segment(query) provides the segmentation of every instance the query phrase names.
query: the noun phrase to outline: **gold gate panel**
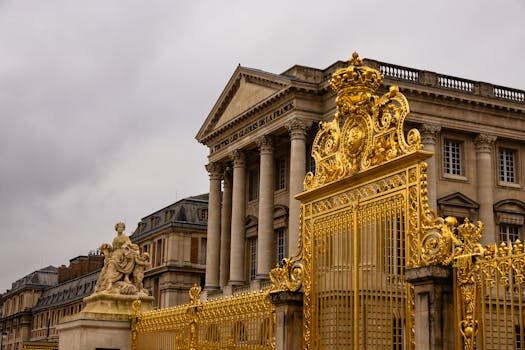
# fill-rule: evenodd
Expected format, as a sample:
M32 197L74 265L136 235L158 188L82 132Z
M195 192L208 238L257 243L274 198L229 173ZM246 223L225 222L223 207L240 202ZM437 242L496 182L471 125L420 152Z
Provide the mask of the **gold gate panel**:
M333 74L331 85L337 92L336 104L337 110L332 121L321 123L312 147L312 156L315 161L315 171L307 174L304 183L305 192L296 197L302 202L302 238L297 256L285 260L284 267L271 272L278 290L292 290L302 286L304 294L304 321L303 332L305 349L414 349L413 328L413 288L403 280L405 267L415 265L420 250L419 233L422 217L427 216L426 195L426 165L423 161L432 154L422 151L419 132L412 128L405 137L404 121L409 111L408 101L394 85L382 96L376 95L383 77L378 70L364 65L355 53L346 68L340 69Z

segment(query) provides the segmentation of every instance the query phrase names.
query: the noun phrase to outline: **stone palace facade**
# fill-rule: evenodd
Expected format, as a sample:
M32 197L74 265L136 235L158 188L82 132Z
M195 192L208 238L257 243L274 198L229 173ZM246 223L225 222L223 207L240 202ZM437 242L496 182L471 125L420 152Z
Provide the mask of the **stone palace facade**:
M233 293L250 289L258 289L267 285L269 272L283 257L292 256L298 247L300 203L293 197L303 191L303 177L314 165L309 153L320 122L335 114L335 94L328 85L333 71L345 66L345 62L339 61L324 69L295 65L280 75L240 66L235 71L196 136L197 140L208 147L209 198L205 289L209 295ZM525 210L525 92L519 90L366 59L365 64L379 69L384 76L382 92L387 92L386 87L396 83L408 99L411 107L407 126L420 129L425 149L435 153L428 163L429 201L440 215L480 220L487 224L483 243L522 239Z

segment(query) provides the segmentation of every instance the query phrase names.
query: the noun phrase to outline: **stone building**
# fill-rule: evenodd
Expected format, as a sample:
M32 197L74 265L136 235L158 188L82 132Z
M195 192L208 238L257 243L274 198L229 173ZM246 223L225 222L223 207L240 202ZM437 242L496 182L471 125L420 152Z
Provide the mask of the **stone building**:
M14 350L22 349L22 343L30 338L32 321L32 309L37 303L41 294L43 293L45 289L57 283L58 269L52 266L48 266L39 270L35 271L12 283L12 288L4 293L0 298L2 301L2 318L0 318L0 329L2 336L0 339L0 350Z
M155 297L154 306L160 308L181 304L189 301L188 291L195 284L203 284L205 271L206 257L206 224L208 216L208 194L203 194L182 199L143 218L138 224L137 230L129 237L134 243L138 244L142 251L150 254L151 267L145 272L144 285L151 293Z
M56 347L58 343L58 334L56 327L63 317L70 316L78 313L84 308L83 298L90 295L93 291L101 269L104 262L104 257L98 250L85 255L79 256L70 260L69 266L62 265L58 269L58 284L47 288L43 292L40 296L38 301L32 309L32 323L30 337L29 341L24 342L24 348L32 349L45 346L42 344L47 344L48 348L52 346Z
M336 69L348 66L346 62L339 61L324 69L295 65L280 75L240 66L235 71L195 137L209 149L207 169L210 180L207 241L206 289L210 295L216 292L227 294L240 290L264 287L268 282L268 273L283 257L293 255L296 250L299 234L299 202L293 197L302 191L304 175L315 166L310 156L312 143L320 121L329 119L335 112L335 93L328 87L331 76ZM435 153L428 163L429 200L440 215L481 220L486 224L484 243L522 239L525 214L525 142L525 91L365 59L364 64L379 69L384 76L382 92L395 83L410 102L411 110L407 124L420 130L425 149Z
M55 329L61 318L81 312L83 305L82 299L86 296L90 295L96 282L105 258L96 250L86 255L79 256L70 260L69 266L61 266L57 268L52 266L36 271L13 283L12 288L2 295L0 299L2 306L2 315L0 319L0 328L5 335L3 340L0 344L0 350L37 349L56 349L58 345L58 335Z

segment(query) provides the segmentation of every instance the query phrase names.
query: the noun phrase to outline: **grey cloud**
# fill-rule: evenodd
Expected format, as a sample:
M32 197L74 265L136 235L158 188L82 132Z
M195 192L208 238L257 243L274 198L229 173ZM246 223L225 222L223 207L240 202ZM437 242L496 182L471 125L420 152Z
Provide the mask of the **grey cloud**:
M238 63L243 65L279 73L295 63L323 68L357 50L364 56L403 65L525 89L525 71L521 67L525 51L524 5L522 1L445 1L437 2L405 1L325 1L257 2L235 1L143 1L121 0L99 1L12 1L0 1L0 198L0 266L13 266L0 274L0 290L7 288L12 281L35 269L51 264L58 265L111 239L113 223L125 219L131 232L140 218L182 197L207 191L206 149L194 140L194 136Z

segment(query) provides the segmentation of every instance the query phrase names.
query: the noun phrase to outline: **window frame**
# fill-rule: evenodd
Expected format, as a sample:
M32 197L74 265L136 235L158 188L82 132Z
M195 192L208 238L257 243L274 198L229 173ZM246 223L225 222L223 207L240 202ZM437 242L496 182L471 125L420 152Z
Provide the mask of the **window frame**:
M498 239L500 243L505 243L514 242L519 239L521 240L521 237L522 225L507 223L504 222L499 224L498 231ZM517 232L510 232L509 228L515 228ZM508 238L512 235L516 237L514 239L510 239ZM504 241L502 238L504 235L508 237ZM506 232L502 232L504 228L506 228Z
M276 264L280 266L282 261L286 256L287 249L286 240L286 231L285 227L282 227L275 229L275 238L276 246L275 250L276 256ZM282 241L282 258L280 253L281 249L281 245L280 244Z
M496 147L495 165L496 171L497 183L499 186L508 187L521 188L520 156L519 149L505 144L501 144ZM512 151L514 157L513 161L514 163L513 170L514 182L507 181L501 179L501 161L502 163L501 155L501 151Z
M259 197L260 179L260 173L258 168L253 168L248 170L248 187L247 185L248 194L247 192L248 202L254 202L258 201Z
M441 164L443 177L447 178L458 179L462 179L462 180L466 179L465 172L464 164L465 160L465 144L464 140L459 139L451 137L444 136L442 140L441 155L442 153L442 160ZM446 157L447 149L447 143L457 143L458 147L459 162L459 175L452 172L447 172L447 155ZM453 164L450 165L452 170ZM451 158L450 162L454 162Z
M284 191L286 191L288 184L288 171L287 167L288 163L287 159L284 157L280 157L282 158L277 158L275 162L275 192ZM282 179L282 184L281 182Z

